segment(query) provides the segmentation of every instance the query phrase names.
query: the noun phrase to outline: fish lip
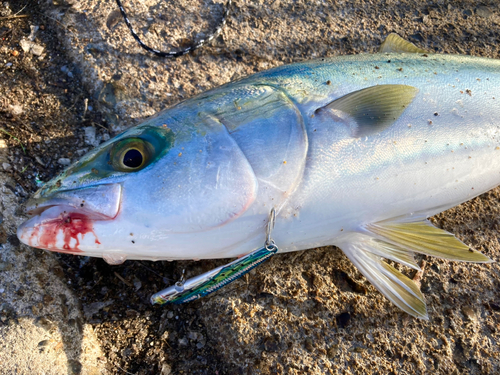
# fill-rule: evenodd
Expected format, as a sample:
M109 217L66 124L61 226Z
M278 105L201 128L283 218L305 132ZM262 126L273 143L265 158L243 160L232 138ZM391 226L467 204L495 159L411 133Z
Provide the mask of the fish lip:
M117 215L120 209L121 204L122 188L121 184L116 183L112 184L105 184L94 186L68 190L58 191L46 197L36 195L27 202L25 210L26 214L32 217L41 215L45 211L54 206L64 206L72 210L80 212L84 212L95 220L107 220L114 219Z

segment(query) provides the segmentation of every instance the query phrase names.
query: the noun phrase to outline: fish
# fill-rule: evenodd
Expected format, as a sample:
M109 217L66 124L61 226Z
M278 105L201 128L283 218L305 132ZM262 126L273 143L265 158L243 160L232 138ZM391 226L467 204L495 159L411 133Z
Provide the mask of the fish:
M275 210L273 238L281 253L333 245L341 249L368 281L390 301L412 316L428 320L425 299L416 283L386 261L393 261L419 271L415 253L456 261L487 263L493 260L457 239L454 235L432 225L428 218L492 189L500 183L500 61L486 58L430 53L390 33L377 53L330 57L273 68L194 96L169 108L100 145L41 187L25 205L29 219L18 227L19 240L32 247L72 254L104 258L109 264L119 264L128 259L165 260L229 258L244 257L263 246L270 211Z

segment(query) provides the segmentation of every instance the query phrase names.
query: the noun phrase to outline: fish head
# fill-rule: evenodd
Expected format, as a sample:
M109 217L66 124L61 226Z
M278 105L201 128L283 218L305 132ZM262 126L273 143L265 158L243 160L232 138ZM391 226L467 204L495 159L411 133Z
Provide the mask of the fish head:
M189 239L194 234L209 231L222 226L239 216L249 207L255 198L257 186L251 167L222 124L208 116L197 116L193 119L180 116L176 119L164 115L152 119L119 135L97 147L43 186L27 203L26 211L31 218L20 226L17 233L20 240L28 245L53 251L103 257L113 263L119 263L125 259L187 259L199 257L199 249L193 247Z

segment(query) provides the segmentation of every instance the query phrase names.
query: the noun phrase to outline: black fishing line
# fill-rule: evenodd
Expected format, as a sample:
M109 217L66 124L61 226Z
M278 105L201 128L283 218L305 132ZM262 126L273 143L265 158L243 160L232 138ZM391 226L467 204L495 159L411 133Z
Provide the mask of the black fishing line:
M169 57L174 58L182 56L205 45L207 43L211 42L222 31L222 27L226 24L226 22L229 12L232 0L227 0L226 7L221 20L219 24L213 33L207 38L201 40L191 46L179 51L165 52L154 49L145 44L140 38L135 31L130 22L128 18L125 10L120 0L116 0L116 2L124 19L126 24L134 38L142 48L149 52L161 57Z

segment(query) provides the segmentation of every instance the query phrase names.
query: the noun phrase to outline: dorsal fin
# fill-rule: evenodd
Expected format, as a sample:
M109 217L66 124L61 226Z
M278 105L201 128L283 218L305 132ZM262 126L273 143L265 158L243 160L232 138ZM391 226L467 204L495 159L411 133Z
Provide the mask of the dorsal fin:
M392 33L387 36L385 40L380 47L379 53L424 53L428 52L423 49L418 48L418 47L402 38L398 34Z
M358 137L371 135L382 131L394 123L401 115L405 109L412 101L418 92L417 88L411 86L394 84L373 86L347 94L323 107L316 110L316 114L325 112L337 122L343 122L350 128L352 137Z

